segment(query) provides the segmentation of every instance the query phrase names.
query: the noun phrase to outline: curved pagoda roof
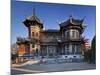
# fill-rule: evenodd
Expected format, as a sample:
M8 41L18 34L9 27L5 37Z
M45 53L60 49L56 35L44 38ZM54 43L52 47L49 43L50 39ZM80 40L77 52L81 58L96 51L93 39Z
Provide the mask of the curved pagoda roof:
M63 28L66 29L66 27L71 28L78 28L80 31L80 33L84 33L83 32L86 26L83 24L84 19L76 19L71 16L70 17L67 21L66 21L59 23L60 29L61 31Z
M37 16L33 15L34 16L30 16L26 18L26 20L33 21L37 21L38 23L42 23L41 22Z
M36 15L33 15L28 17L25 19L26 20L22 22L24 23L26 27L29 27L31 25L28 23L32 22L30 23L34 22L33 23L38 23L38 25L42 28L43 28L43 24L40 20ZM35 24L31 24L33 25Z
M60 27L64 27L71 24L72 25L82 25L82 24L84 20L84 19L79 20L81 19L76 19L71 16L70 17L67 21L62 22L58 25L60 25Z

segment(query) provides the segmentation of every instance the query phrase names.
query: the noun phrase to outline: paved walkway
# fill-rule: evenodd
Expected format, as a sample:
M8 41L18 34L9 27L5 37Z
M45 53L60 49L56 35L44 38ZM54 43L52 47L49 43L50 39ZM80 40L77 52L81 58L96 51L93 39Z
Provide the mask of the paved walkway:
M95 69L96 68L94 64L80 63L63 63L61 64L33 64L35 65L30 64L23 66L15 68L13 66L12 70L12 75L13 75L13 73L15 74L19 74L22 73L20 74L27 73L35 73L48 72L52 72L63 71L67 71L80 70L86 70Z

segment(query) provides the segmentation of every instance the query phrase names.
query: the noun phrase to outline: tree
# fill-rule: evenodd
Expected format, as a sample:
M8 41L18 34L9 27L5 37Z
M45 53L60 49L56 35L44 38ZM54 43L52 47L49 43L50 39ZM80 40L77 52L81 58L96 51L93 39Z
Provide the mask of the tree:
M84 58L86 62L90 62L91 56L91 50L87 50L85 51L84 52Z
M91 62L96 63L96 36L94 36L94 37L91 44Z
M85 61L86 61L90 63L96 63L96 36L94 36L91 43L91 49L84 52Z

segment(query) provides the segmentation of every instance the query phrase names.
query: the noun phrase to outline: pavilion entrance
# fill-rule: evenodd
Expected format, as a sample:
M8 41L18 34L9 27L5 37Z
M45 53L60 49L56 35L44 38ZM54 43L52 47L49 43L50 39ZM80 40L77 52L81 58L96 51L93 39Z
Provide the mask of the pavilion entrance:
M55 56L56 54L56 47L54 46L47 46L47 57L51 58Z

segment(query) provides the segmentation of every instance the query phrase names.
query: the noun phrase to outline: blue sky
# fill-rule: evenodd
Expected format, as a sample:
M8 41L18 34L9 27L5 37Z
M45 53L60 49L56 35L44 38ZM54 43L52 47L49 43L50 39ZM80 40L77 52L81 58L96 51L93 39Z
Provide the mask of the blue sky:
M44 21L44 27L47 29L59 29L59 25L57 24L57 20L61 22L61 21L66 20L68 19L71 14L73 14L73 17L79 19L81 19L85 17L84 24L86 24L87 27L86 28L83 34L83 36L85 36L87 38L91 41L91 40L95 34L97 32L95 31L96 27L95 29L96 23L96 7L94 6L89 6L79 5L63 4L47 3L42 3L32 2L16 1L12 1L11 6L11 42L14 43L16 42L16 38L20 36L21 37L28 37L28 33L27 26L26 28L22 22L25 20L26 17L31 16L33 12L33 8L35 8L35 12L38 18L42 21Z

